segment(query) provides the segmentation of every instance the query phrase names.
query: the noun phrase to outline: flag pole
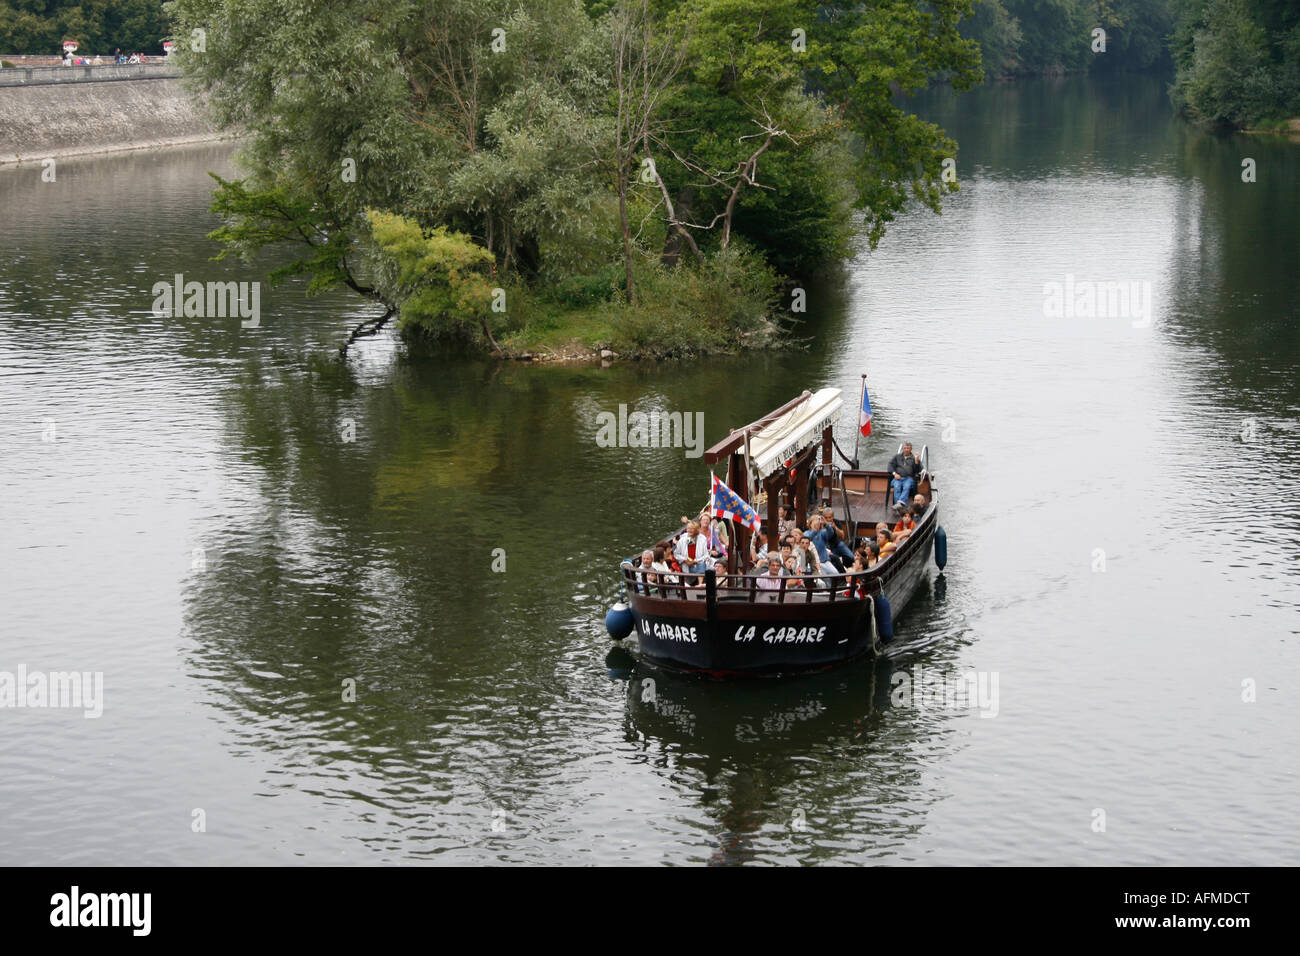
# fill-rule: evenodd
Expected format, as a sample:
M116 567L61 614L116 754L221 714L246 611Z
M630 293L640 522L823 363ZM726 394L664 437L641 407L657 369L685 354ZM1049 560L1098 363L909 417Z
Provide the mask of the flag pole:
M710 524L717 520L716 510L716 487L717 483L716 476L712 468L710 470L710 495L708 509L711 521ZM712 533L711 531L709 542L705 546L711 545Z
M859 468L858 459L858 448L861 435L861 430L860 417L865 395L865 385L866 375L864 372L861 377L862 379L862 384L859 403L859 423L855 429L855 439L853 460L852 464L855 469Z

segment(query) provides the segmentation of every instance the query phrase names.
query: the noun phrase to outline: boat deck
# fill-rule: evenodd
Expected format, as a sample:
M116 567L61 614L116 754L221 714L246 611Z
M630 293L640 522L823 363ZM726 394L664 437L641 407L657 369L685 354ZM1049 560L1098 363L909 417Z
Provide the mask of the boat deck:
M831 503L837 522L843 526L848 523L856 523L859 536L872 537L876 523L885 522L892 527L899 520L889 503L889 476L883 473L854 473L845 475L843 489L836 487L831 490Z

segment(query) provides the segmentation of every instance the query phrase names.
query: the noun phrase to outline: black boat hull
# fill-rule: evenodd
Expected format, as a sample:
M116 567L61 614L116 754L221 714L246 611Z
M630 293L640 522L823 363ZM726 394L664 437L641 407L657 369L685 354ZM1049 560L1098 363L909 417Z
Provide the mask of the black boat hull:
M842 598L835 600L808 601L800 591L787 591L779 604L761 592L757 601L743 595L729 598L725 589L715 600L674 598L632 592L629 601L640 653L659 665L724 677L817 671L878 651L879 647L872 600ZM896 618L927 574L938 513L932 508L919 528L898 552L869 573L868 581L878 580Z

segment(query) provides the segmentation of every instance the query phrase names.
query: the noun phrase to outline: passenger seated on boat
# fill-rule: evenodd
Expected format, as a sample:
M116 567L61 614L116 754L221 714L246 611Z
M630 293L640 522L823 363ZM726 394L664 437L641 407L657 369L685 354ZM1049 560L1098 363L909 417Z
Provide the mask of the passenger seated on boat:
M734 586L730 575L728 574L727 563L722 560L718 560L713 563L713 568L715 572L716 586L721 588Z
M652 594L658 581L657 577L653 572L654 551L646 550L641 553L640 563L635 566L636 576L635 574L636 589L641 593Z
M787 580L787 588L805 587L805 583L799 578L802 572L798 565L798 559L793 555L785 560L785 576L791 580Z
M703 574L707 567L708 557L708 540L701 534L700 525L697 521L689 521L685 530L678 538L674 552L683 572L689 574Z
M899 452L890 461L886 469L892 474L891 488L894 500L893 508L900 512L916 488L921 474L921 466L913 454L911 442L904 442Z
M866 596L866 578L850 578L849 587L842 592L842 596L862 598ZM859 550L855 555L854 559L848 571L849 575L861 573L867 569L863 552Z
M756 533L751 537L750 548L750 557L751 565L757 566L760 563L765 563L768 551L768 537L766 533L760 531Z
M833 567L837 573L843 573L845 560L852 562L852 553L839 538L832 522L828 522L821 514L814 514L810 520L810 529L807 536L816 551L820 564Z
M913 500L913 506L916 510L916 516L918 520L924 514L927 504L926 498L923 494L917 493Z
M898 539L898 535L909 536L917 530L922 515L913 506L909 511L909 515L911 519L911 523L909 527L905 527L902 531L895 535L895 543L902 544Z
M877 543L879 547L879 558L883 561L895 550L896 546L891 532L887 529L882 529L877 531Z
M905 531L909 532L915 528L916 523L915 506L910 506L908 510L903 514L893 530L896 533Z
M708 542L709 552L712 557L725 557L727 553L727 547L729 543L729 536L724 522L713 520L711 516L706 512L699 518L700 532Z
M828 506L822 508L819 514L822 521L829 558L830 562L840 571L845 564L852 563L853 552L850 548L844 531L835 521L833 509ZM827 561L828 557L822 557L823 563Z
M783 539L780 548L780 560L783 567L787 559L793 555L793 546L789 538Z
M797 529L798 525L793 508L787 507L784 511L778 527L778 538L785 538L793 530Z
M816 550L812 546L811 541L806 537L800 536L794 539L795 547L793 554L799 565L801 574L810 575L818 575L822 573L820 560Z
M700 529L700 533L704 535L709 544L709 552L712 557L726 556L729 543L729 535L724 522L714 520L706 506L700 513L697 519ZM682 516L681 520L683 524L688 524L690 520L686 516Z
M679 583L678 577L672 573L674 568L668 561L668 555L663 547L657 547L652 551L653 560L652 567L660 575L658 583L662 585L675 585ZM675 569L680 572L680 567Z
M761 575L757 578L756 587L763 590L779 590L781 586L782 568L781 559L775 556L769 556L767 564L767 573Z

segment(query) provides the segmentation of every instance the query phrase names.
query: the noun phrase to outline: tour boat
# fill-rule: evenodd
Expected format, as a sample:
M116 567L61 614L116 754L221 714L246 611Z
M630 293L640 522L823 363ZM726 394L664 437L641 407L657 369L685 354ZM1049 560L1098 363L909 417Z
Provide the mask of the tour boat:
M611 637L619 641L635 632L640 654L656 664L722 677L795 673L818 670L880 651L883 637L892 634L893 618L905 607L925 575L932 552L941 570L946 560L946 537L939 526L934 477L928 470L928 449L923 448L917 489L927 504L915 530L897 549L868 570L854 573L779 578L777 588L765 591L737 560L749 561L751 529L739 520L729 520L728 574L720 578L712 568L701 575L681 575L671 584L625 560L621 567L626 599L610 610L605 622ZM726 485L747 501L757 501L756 513L766 508L764 528L774 549L783 496L794 509L799 528L806 529L811 495L831 510L851 549L860 537L873 537L878 521L893 527L898 518L890 504L890 473L859 468L834 443L833 429L844 408L840 389L830 388L803 395L731 434L703 454L706 465L728 461ZM839 468L833 463L833 449L852 467ZM670 549L677 531L656 542Z

